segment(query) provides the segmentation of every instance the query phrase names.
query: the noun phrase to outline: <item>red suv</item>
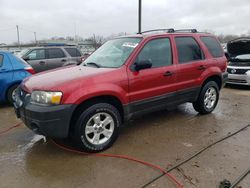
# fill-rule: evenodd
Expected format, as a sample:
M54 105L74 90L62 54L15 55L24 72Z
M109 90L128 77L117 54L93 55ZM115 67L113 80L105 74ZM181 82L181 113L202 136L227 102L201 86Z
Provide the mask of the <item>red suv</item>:
M118 136L121 126L123 122L136 116L162 109L171 108L182 103L191 102L195 110L201 114L206 114L212 112L216 106L219 98L219 91L223 86L228 76L226 72L227 60L218 41L212 34L200 33L195 30L178 30L168 29L158 33L146 32L132 36L127 36L110 40L103 45L84 61L81 65L62 68L32 76L23 81L17 92L14 105L17 116L22 119L25 124L36 133L53 138L71 138L87 152L96 152L106 149L112 145Z

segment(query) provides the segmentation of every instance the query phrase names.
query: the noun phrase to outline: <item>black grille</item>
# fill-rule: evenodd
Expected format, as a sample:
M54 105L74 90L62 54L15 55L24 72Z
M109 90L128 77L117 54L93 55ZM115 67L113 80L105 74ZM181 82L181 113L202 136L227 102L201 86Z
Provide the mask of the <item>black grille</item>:
M249 70L247 69L237 69L231 68L227 68L227 72L231 74L244 74Z
M239 83L246 83L248 82L244 80L232 79L228 79L228 82Z

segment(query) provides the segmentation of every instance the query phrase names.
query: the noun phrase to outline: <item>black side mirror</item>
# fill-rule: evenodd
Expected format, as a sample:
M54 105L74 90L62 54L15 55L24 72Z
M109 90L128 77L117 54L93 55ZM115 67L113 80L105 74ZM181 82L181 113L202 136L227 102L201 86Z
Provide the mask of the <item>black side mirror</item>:
M135 62L134 65L134 69L135 71L139 71L143 69L147 69L152 67L152 62L149 60L143 60L141 61Z
M31 59L27 56L26 56L22 58L24 59L23 60L27 61Z

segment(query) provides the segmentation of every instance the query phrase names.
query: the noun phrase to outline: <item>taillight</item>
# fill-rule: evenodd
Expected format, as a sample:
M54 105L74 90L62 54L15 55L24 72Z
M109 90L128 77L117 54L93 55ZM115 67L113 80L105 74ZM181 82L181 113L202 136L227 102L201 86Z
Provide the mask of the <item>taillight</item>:
M31 74L35 74L36 73L32 67L25 67L25 70Z

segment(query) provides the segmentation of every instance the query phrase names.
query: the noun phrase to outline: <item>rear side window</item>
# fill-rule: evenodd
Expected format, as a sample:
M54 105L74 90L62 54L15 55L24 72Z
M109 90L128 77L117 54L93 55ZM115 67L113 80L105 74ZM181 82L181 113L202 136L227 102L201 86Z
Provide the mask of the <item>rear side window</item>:
M4 57L1 53L0 55L0 68L3 64L3 59Z
M138 61L150 60L152 63L152 67L160 67L170 65L172 64L172 57L171 46L170 42L168 38L162 38L158 39L155 39L150 41L145 45L140 53L137 58L137 62Z
M63 49L57 48L52 48L48 49L48 57L49 59L56 58L61 58L65 57L65 55L63 51L61 50Z
M176 37L175 40L177 48L178 54L179 63L185 63L200 60L204 59L204 56L202 51L200 47L196 41L193 37Z
M64 48L70 55L72 57L80 57L81 55L81 54L77 48Z
M209 51L213 57L222 57L223 55L222 47L221 46L215 38L211 37L201 37L202 42L203 42L208 49Z

